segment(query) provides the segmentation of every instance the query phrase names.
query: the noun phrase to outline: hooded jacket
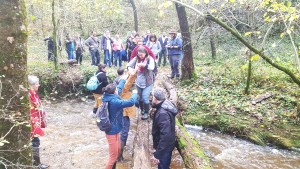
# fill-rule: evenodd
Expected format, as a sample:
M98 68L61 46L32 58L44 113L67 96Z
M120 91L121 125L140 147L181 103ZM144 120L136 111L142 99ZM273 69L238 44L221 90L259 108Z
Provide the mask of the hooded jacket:
M156 151L154 153L154 157L158 159L160 159L163 153L171 151L173 151L175 144L176 139L175 132L175 116L177 115L178 111L176 107L168 100L166 100L155 106L154 107L156 108L156 112L154 114L152 130L153 142L153 146Z
M104 102L108 102L108 109L110 122L112 123L112 130L108 132L105 134L112 135L116 134L120 132L122 128L123 110L123 108L129 107L133 106L137 98L137 94L134 93L129 100L122 100L120 96L116 94L112 94L104 93L103 96L102 101ZM118 93L121 93L125 83L125 79L121 79L118 86L117 85Z

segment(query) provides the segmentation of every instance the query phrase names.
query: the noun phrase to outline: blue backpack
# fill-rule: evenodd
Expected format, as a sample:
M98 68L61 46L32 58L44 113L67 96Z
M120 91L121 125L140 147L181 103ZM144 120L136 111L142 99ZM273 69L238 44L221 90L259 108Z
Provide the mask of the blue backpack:
M95 72L94 76L91 77L87 83L86 88L89 90L96 90L97 88L102 82L100 83L98 80L97 76L101 74L102 73L104 72L99 72L97 75Z
M108 104L109 106L108 102L103 102L101 106L98 109L96 113L96 121L98 128L102 131L108 132L111 131L112 127L112 123L110 121L109 117ZM117 112L115 120L116 120L121 111L120 111L118 112Z

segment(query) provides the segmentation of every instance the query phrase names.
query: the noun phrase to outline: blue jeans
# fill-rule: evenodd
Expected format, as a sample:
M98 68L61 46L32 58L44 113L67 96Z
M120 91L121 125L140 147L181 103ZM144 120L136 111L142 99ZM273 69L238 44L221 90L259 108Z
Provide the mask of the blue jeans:
M74 59L75 58L74 54L75 56L74 52L76 51L72 50L67 50L68 58L68 60Z
M123 124L121 132L121 134L120 138L121 142L125 142L126 144L127 140L130 126L130 118L127 116L123 116Z
M171 76L174 77L174 76L179 77L179 60L181 55L169 55L169 60L171 67Z
M120 50L116 50L118 51L114 51L114 65L117 66L117 62L119 61L119 67L123 66L122 65L122 61L121 52Z
M171 150L170 152L166 152L162 154L160 160L159 158L160 163L158 165L158 169L169 169L170 167L172 152Z
M163 66L167 65L166 64L166 60L167 50L162 50L159 54L158 66L160 66L162 58L163 58Z
M141 88L137 86L136 87L138 92L139 100L145 104L149 104L149 99L150 93L153 87L153 84L145 88Z
M98 49L94 50L90 50L91 57L92 61L91 65L93 65L97 66L100 62L100 54L98 50Z
M110 50L104 50L104 64L109 65L110 68L111 66L111 55L109 51Z

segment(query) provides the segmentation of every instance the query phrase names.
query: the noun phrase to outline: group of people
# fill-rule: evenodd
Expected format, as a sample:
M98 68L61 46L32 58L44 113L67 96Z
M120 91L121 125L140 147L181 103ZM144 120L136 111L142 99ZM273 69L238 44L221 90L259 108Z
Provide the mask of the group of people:
M171 31L168 37L165 31L159 38L154 34L149 31L143 36L141 37L136 31L132 31L130 35L126 38L125 46L123 46L123 42L117 33L113 39L110 34L111 33L107 29L101 38L98 38L97 33L94 31L91 32L90 37L84 40L80 37L80 34L76 34L75 39L69 35L66 36L65 45L66 43L66 51L68 56L68 60L75 59L75 57L78 64L82 64L82 57L85 50L85 46L87 46L89 50L91 57L91 64L96 66L100 64L100 60L101 56L100 51L104 52L103 53L103 63L109 66L122 67L122 61L129 61L135 56L136 52L134 50L137 46L142 45L147 49L149 54L153 57L158 66L162 65L166 67L167 61L167 55L171 68L171 73L169 76L170 78L179 77L179 64L183 57L182 50L182 41L181 37L178 37L176 31ZM48 41L48 61L53 57L53 41L51 37L50 37L43 40Z
M130 126L130 118L136 116L136 106L140 109L142 120L146 120L149 118L150 102L149 98L152 91L153 96L152 103L152 107L156 109L153 116L153 121L152 132L154 149L156 150L151 160L156 163L159 169L165 169L169 168L171 160L172 152L175 146L175 117L177 113L177 109L176 106L166 99L164 92L161 88L157 88L153 89L155 78L154 67L155 69L155 55L151 56L148 51L146 46L142 45L143 41L139 40L140 45L131 51L136 54L126 66L126 69L120 68L117 70L118 76L111 85L108 82L105 67L106 69L106 64L99 64L97 72L94 74L99 74L97 77L101 83L96 90L92 91L95 99L95 104L93 109L93 113L96 113L103 101L109 103L108 109L109 113L109 118L112 123L112 131L106 132L106 136L109 146L109 159L106 165L106 169L110 169L115 168L117 161L123 161L123 150L126 145Z
M109 159L106 165L106 169L116 168L116 163L123 160L123 151L127 141L130 125L130 118L136 116L136 106L140 109L142 120L148 120L151 106L156 109L153 116L152 137L153 135L153 146L155 151L151 160L157 164L159 169L165 169L169 168L172 154L175 144L175 117L177 113L177 107L166 99L164 92L161 88L157 88L153 89L156 75L155 69L156 63L161 64L161 58L163 58L163 66L166 66L166 56L168 56L171 67L171 71L170 78L179 77L179 72L178 67L181 55L182 40L176 37L177 33L174 31L169 32L170 38L167 37L165 31L158 40L155 34L149 34L141 39L134 30L126 42L126 51L128 55L128 62L125 69L121 67L120 54L123 47L122 42L117 34L115 39L110 38L110 32L106 31L100 42L96 35L96 32L93 31L90 37L83 42L78 35L75 46L76 56L78 48L81 48L80 52L84 51L84 44L88 46L92 59L92 65L97 65L98 69L95 74L100 84L96 89L92 91L95 99L95 103L93 109L93 113L96 113L102 102L109 102L108 106L109 118L112 124L112 130L105 133L109 146ZM44 111L40 111L41 102L37 94L39 84L38 78L30 75L29 80L31 88L30 93L30 97L33 107L31 113L32 134L33 140L32 139L33 146L38 147L39 141L38 137L43 135L42 128L42 122L45 115ZM117 72L119 76L110 84L106 72L106 67L111 65L111 53L112 49L115 57L114 63L116 67L119 61L119 68ZM41 169L48 166L41 163L39 159L34 157L35 165L39 165ZM100 56L99 47L104 51L104 63L100 65ZM149 100L151 92L153 97L151 105ZM72 44L70 48L73 49ZM36 147L34 151L37 151Z

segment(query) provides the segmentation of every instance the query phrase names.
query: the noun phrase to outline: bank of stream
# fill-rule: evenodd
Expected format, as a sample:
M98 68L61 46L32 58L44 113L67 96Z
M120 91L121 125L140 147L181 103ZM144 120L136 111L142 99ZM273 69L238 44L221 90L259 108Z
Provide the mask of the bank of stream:
M90 114L93 104L93 100L80 101L76 100L67 100L54 103L48 100L44 100L45 108L48 114L48 125L45 137L41 137L41 157L43 162L51 165L51 169L68 169L72 168L77 169L95 169L104 168L108 157L108 147L104 133L99 131L95 124L95 120ZM189 132L198 139L200 143L204 148L206 153L212 158L213 168L219 169L222 168L279 168L292 169L297 168L300 164L300 153L284 150L280 150L270 147L262 147L230 136L224 135L214 132L203 131L198 127L187 126ZM119 164L117 168L126 169L132 168L131 164L133 148L133 143L136 126L136 119L132 119L131 127L127 145L125 151L125 162ZM184 168L182 160L176 150L174 150L172 160L172 169L180 169Z

